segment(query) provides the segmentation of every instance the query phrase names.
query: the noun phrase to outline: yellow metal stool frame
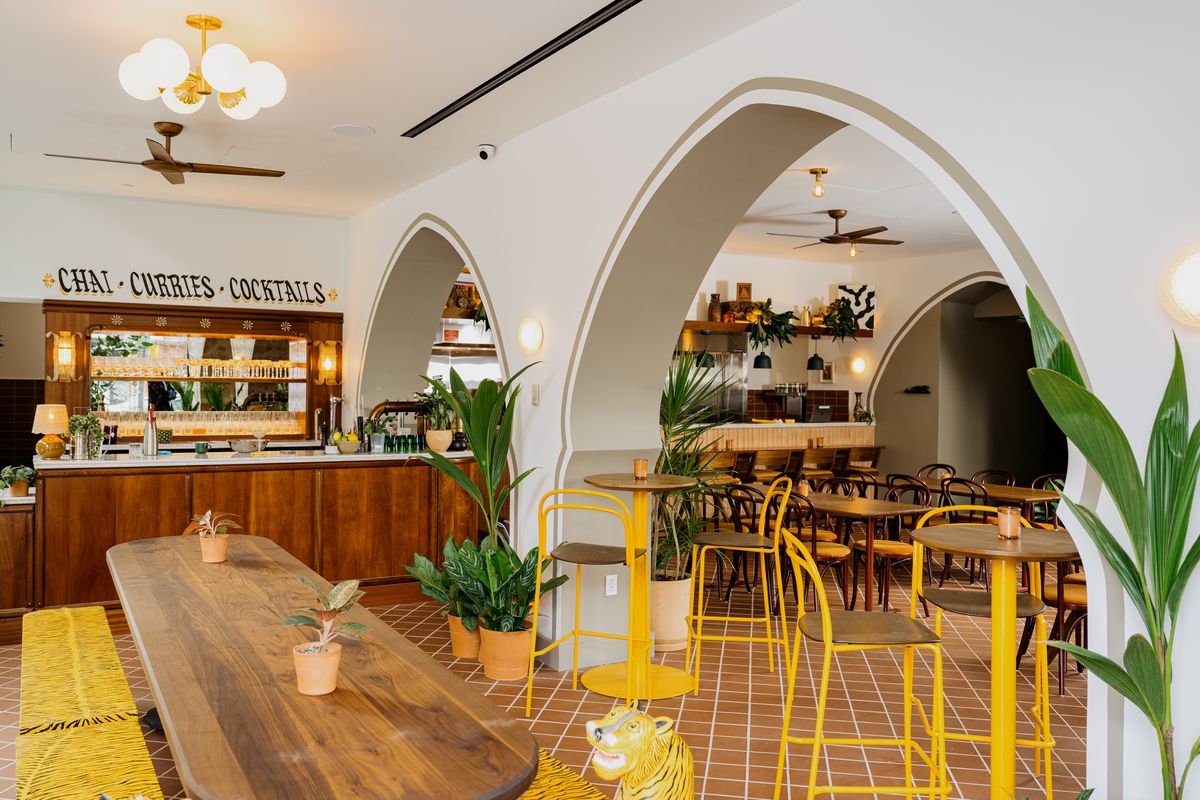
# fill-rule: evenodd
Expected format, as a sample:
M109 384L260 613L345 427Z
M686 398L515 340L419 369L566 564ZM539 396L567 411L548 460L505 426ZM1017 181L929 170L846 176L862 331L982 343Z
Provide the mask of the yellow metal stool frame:
M699 683L701 642L706 641L764 643L768 644L768 662L770 671L774 672L774 644L782 644L785 665L788 657L789 646L780 553L781 535L787 502L792 490L792 480L784 475L776 479L767 491L758 516L757 535L766 540L768 520L772 529L769 544L756 546L718 545L693 545L691 558L692 568L691 606L688 618L688 647L687 664L695 666L693 693L699 694ZM762 577L763 617L736 617L707 615L703 613L707 555L710 550L730 550L759 554L759 573ZM752 624L763 623L767 630L766 636L751 636L703 635L702 628L704 621L717 622L743 622ZM773 636L773 622L768 594L766 560L768 553L776 559L774 574L779 608L781 636ZM777 506L772 515L772 505Z
M883 793L913 796L946 797L950 791L946 763L942 657L940 635L936 640L874 644L834 642L834 625L819 567L804 544L786 530L783 535L786 552L797 576L803 576L813 584L817 611L809 612L802 605L798 611L788 669L787 689L774 794L775 800L780 800L788 744L812 745L806 797L810 800L819 794L872 794ZM903 648L904 736L899 738L855 738L825 737L823 733L832 660L835 653ZM826 745L849 745L873 747L902 747L905 755L905 786L856 786L816 785L821 752ZM791 736L790 729L799 657L802 647L804 618L810 614L819 614L823 654L815 725L812 737ZM926 716L923 706L913 694L915 652L919 649L933 652L932 724ZM929 635L930 631L917 620L875 611L838 611L839 619L881 618ZM931 736L929 750L913 740L913 710L915 706ZM929 784L922 786L914 785L914 754L929 767Z
M539 531L537 568L539 576L545 562L559 560L546 550L547 519L552 512L563 510L579 510L600 512L611 515L621 522L624 536L625 563L632 568L635 558L646 557L645 553L637 556L633 535L631 518L627 506L618 498L608 493L589 489L557 489L545 493L538 504ZM535 593L532 612L534 621L532 628L525 715L531 715L534 662L536 658L558 647L569 639L573 641L572 666L572 689L578 688L579 637L584 636L631 641L629 635L580 630L581 575L584 564L575 562L575 603L573 629L543 648L537 649L537 624L540 602L540 580L535 582ZM616 508L584 503L558 502L547 505L547 501L561 495L578 495L602 498L614 504ZM633 684L634 671L630 670L626 693L626 704L631 705L635 702ZM631 593L630 611L631 629L633 616L637 611L635 601L636 593ZM633 660L635 654L630 653L629 660Z
M1046 800L1053 800L1051 752L1057 743L1050 730L1050 698L1048 665L1047 628L1043 613L1034 614L1035 634L1035 658L1034 703L1029 711L1034 723L1034 739L1014 738L1015 745L1034 748L1034 774L1043 773ZM917 601L924 595L922 554L926 546L914 540L914 551L910 612L915 618ZM917 521L916 529L925 528L929 520L959 511L985 512L993 515L998 514L998 507L977 505L943 506L928 512ZM1042 564L1030 561L1027 565L1029 572L1029 594L1041 601ZM991 744L992 740L989 734L944 733L946 740ZM934 632L941 636L944 609L934 603L935 613ZM1010 662L1016 664L1016 647L1009 644ZM1022 517L1019 524L1026 529L1034 527ZM956 523L944 523L948 527L953 527ZM1043 760L1043 750L1047 751Z

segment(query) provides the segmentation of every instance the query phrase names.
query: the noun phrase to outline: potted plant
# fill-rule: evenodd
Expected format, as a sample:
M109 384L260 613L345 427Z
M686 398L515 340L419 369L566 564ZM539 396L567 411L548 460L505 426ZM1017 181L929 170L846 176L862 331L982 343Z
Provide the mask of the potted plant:
M1095 545L1120 582L1146 631L1129 637L1120 662L1068 642L1047 642L1069 653L1143 713L1155 731L1160 759L1163 800L1180 800L1191 765L1200 753L1200 739L1180 749L1188 757L1181 774L1177 769L1172 707L1173 650L1176 632L1185 627L1178 618L1187 585L1200 560L1200 539L1187 542L1200 462L1200 424L1188 431L1189 417L1185 371L1177 339L1173 367L1152 428L1144 472L1140 470L1129 441L1108 409L1086 388L1070 346L1046 316L1032 292L1028 290L1029 321L1037 368L1029 370L1030 382L1052 418L1101 478L1124 526L1126 535L1119 540L1094 510L1081 506L1063 493L1061 503Z
M418 579L422 593L445 606L440 613L447 617L453 655L457 658L468 659L478 659L480 646L479 611L472 597L461 591L457 583L450 578L444 570L440 570L428 559L420 555L414 555L414 565L406 567L408 573ZM447 541L444 550L444 563L456 560L459 548L451 536Z
M695 478L695 487L661 496L655 512L654 563L650 593L650 623L657 651L681 650L687 646L686 616L689 612L690 558L693 537L705 524L704 492L708 489L707 477L716 452L707 441L707 433L727 420L714 408L714 402L732 382L720 380L719 371L702 366L688 353L673 360L660 401L660 427L662 444L655 472Z
M68 420L68 432L73 448L82 444L87 448L88 458L95 458L99 453L100 442L102 433L100 419L92 414L85 415L71 415ZM78 441L76 437L82 437L82 442Z
M453 425L455 414L452 406L446 399L445 386L439 379L422 376L431 386L425 393L417 393L413 396L417 406L416 414L426 420L426 441L430 452L445 453L453 441Z
M828 334L833 341L844 341L847 337L855 341L858 328L858 321L849 298L841 297L834 300L827 308L824 315L823 324L828 330Z
M335 585L326 593L305 576L299 576L301 581L317 595L316 606L301 609L302 613L285 617L284 626L314 627L319 633L318 640L297 645L292 649L299 693L304 695L317 696L329 694L335 690L340 662L342 646L333 641L340 636L358 640L370 629L360 623L349 621L336 624L339 616L352 608L363 595L357 580L342 581Z
M794 322L795 318L793 312L775 313L772 308L772 299L768 298L765 302L756 304L747 314L749 341L762 352L772 341L782 345L790 343L795 334Z
M29 484L34 479L35 473L32 467L21 465L5 466L0 472L0 488L8 487L10 497L28 497Z
M532 612L532 605L540 576L537 548L530 549L523 560L502 538L490 537L479 547L468 539L444 565L447 575L478 608L481 633L479 656L485 675L494 680L524 680L528 675L531 646L531 631L526 620ZM567 581L566 575L555 577L541 583L540 593L543 597ZM543 570L550 562L544 561Z
M235 521L236 515L221 512L215 513L210 509L203 514L195 516L181 535L197 534L200 540L202 560L205 563L221 563L226 561L227 553L228 533L229 529L240 529L240 525Z

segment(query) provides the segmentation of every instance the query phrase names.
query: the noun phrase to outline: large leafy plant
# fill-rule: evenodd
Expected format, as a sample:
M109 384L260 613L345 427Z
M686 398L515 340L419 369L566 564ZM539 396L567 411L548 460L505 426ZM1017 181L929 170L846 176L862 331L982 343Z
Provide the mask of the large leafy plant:
M430 388L424 392L414 393L413 397L417 415L426 419L430 430L447 430L451 428L455 415L454 408L446 398L433 387L440 387L445 390L445 386L440 379L427 377L424 379L430 383Z
M772 299L768 298L765 302L760 303L747 314L748 330L750 340L760 351L772 342L776 342L781 345L789 343L795 334L793 312L789 311L777 313L772 310Z
M434 600L445 605L441 612L443 616L448 614L459 618L464 628L469 631L475 631L479 620L479 610L474 597L463 592L458 583L451 578L444 569L440 570L427 558L418 554L414 556L414 565L406 567L407 572L418 579L422 593ZM443 553L443 563L448 563L457 559L459 549L453 538L448 538Z
M363 634L370 629L358 622L343 622L336 624L339 616L353 607L364 594L357 580L340 581L326 593L305 576L299 576L300 580L316 594L317 602L314 606L301 609L303 613L289 616L284 619L284 626L298 626L315 628L319 633L318 640L300 652L324 653L331 642L339 636L360 640Z
M481 548L468 539L444 565L446 574L479 609L479 624L488 631L509 632L521 630L525 620L530 615L540 573L551 563L545 560L540 571L538 567L538 551L534 547L523 559L507 545L489 546L487 542ZM540 591L543 596L567 582L567 576L557 576L541 583Z
M1031 383L1050 415L1098 473L1118 511L1126 534L1119 539L1094 512L1063 495L1062 500L1114 571L1147 631L1133 635L1127 642L1121 662L1066 642L1049 643L1070 653L1144 713L1156 731L1161 761L1164 800L1180 800L1191 763L1200 755L1200 738L1192 745L1182 775L1177 775L1172 707L1172 656L1182 595L1200 559L1200 538L1187 545L1187 534L1200 464L1200 424L1188 432L1189 412L1182 354L1176 339L1174 365L1153 425L1143 474L1139 469L1131 445L1112 415L1099 399L1086 389L1070 346L1045 315L1032 292L1028 292L1029 318L1037 368L1029 370Z
M704 492L708 487L706 479L716 452L707 441L707 434L715 427L727 421L715 405L717 399L734 381L722 379L719 370L702 366L691 353L682 353L672 361L660 400L660 429L662 441L656 472L693 478L697 480L696 486L663 496L656 507L654 551L656 574L662 578L678 580L687 576L687 560L693 538L705 522Z
M433 394L448 404L460 420L481 477L482 488L476 484L464 470L440 453L430 452L425 456L438 469L457 483L479 506L484 516L487 534L485 545L493 546L499 531L499 515L512 490L533 472L532 468L521 473L503 486L503 477L511 445L514 416L512 409L521 389L515 382L533 363L518 372L502 385L490 379L482 380L473 394L456 371L451 367L448 387L440 381L422 376L430 384Z

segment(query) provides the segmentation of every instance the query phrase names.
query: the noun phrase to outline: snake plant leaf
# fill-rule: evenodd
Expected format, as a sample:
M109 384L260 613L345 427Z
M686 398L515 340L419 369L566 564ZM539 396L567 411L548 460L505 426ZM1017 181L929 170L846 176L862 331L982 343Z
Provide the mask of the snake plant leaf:
M1072 655L1106 684L1136 705L1148 718L1153 719L1151 711L1146 705L1146 701L1138 687L1123 667L1107 657L1069 642L1061 641L1047 641L1046 645L1058 648Z
M1069 440L1076 445L1101 478L1113 499L1123 520L1133 547L1135 562L1142 564L1146 548L1147 501L1144 486L1129 442L1108 409L1090 392L1064 375L1048 369L1034 368L1028 373L1035 391L1050 415Z
M1147 551L1156 607L1164 608L1182 558L1187 533L1186 516L1181 520L1176 512L1182 497L1184 475L1181 469L1188 447L1188 402L1181 351L1176 339L1173 367L1151 433L1145 465L1145 482L1148 510Z
M1166 701L1161 667L1153 647L1143 635L1137 633L1128 640L1123 659L1126 672L1132 680L1144 699L1144 706L1156 727L1161 727L1165 719Z
M1071 349L1060 332L1049 319L1040 303L1034 295L1031 289L1027 288L1026 292L1029 315L1028 316L1035 359L1038 367L1059 372L1082 387L1084 383Z
M312 617L304 615L292 615L285 618L283 622L284 626L305 626L322 629L322 624Z
M1063 494L1060 500L1078 520L1105 560L1113 569L1148 630L1154 629L1154 617L1153 610L1148 602L1149 593L1142 575L1126 551L1095 513L1088 508L1080 506Z

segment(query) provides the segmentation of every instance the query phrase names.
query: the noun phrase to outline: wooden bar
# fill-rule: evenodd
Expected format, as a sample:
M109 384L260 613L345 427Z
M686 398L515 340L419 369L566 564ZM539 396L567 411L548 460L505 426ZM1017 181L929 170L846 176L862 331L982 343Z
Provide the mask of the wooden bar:
M705 443L715 445L717 449L746 450L794 450L808 448L810 439L823 438L823 447L875 446L875 425L867 423L777 423L773 424L733 424L715 428L704 437Z

